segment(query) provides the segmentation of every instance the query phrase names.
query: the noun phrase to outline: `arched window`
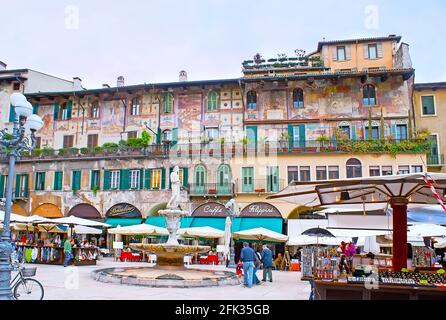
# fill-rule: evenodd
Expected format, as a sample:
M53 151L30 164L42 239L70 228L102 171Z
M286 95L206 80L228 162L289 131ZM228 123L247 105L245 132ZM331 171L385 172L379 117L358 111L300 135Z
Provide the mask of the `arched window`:
M219 195L227 195L231 193L231 173L230 166L226 164L221 164L218 170L217 183L217 191Z
M194 188L193 190L194 194L205 194L206 188L206 168L202 165L198 165L195 169Z
M140 115L140 105L141 99L138 97L136 97L132 99L131 105L131 109L130 113L133 117L134 116Z
M172 113L173 107L173 94L169 92L167 92L163 94L163 102L162 100L163 106L163 112L166 113Z
M296 108L300 108L304 107L304 94L303 89L299 88L298 88L294 90L293 91L293 107Z
M362 166L361 162L358 159L352 158L348 160L346 164L347 174L347 178L355 178L362 177Z
M169 141L170 143L172 140L172 131L168 129L167 129L162 132L162 138L163 142Z
M257 109L257 93L254 91L249 91L247 94L247 105L248 109L253 110Z
M368 84L363 87L363 104L368 106L372 106L376 105L376 90L374 85Z
M207 107L207 111L216 111L218 108L218 96L217 92L213 91L212 91L208 93Z
M92 103L90 116L92 117L90 118L99 118L99 103L96 101Z

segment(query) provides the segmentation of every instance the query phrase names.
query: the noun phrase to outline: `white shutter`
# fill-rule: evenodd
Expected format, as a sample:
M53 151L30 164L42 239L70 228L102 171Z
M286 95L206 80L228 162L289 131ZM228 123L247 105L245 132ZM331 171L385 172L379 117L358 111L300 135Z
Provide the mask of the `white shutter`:
M364 59L369 59L369 57L368 44L363 44L364 55Z
M337 47L335 46L333 47L332 48L332 59L333 61L337 61Z
M346 55L346 59L347 61L351 60L351 46L349 45L348 44L345 48Z
M379 43L377 43L377 54L378 58L382 58L383 56L383 46L381 42Z

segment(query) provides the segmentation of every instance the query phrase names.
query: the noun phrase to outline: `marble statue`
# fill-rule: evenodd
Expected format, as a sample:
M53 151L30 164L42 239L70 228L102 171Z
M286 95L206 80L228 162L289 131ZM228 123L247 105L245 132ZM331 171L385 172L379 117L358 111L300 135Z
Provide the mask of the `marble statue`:
M167 208L175 210L179 208L180 194L180 186L179 171L179 167L175 166L170 176L171 187L172 191L172 195L167 205Z

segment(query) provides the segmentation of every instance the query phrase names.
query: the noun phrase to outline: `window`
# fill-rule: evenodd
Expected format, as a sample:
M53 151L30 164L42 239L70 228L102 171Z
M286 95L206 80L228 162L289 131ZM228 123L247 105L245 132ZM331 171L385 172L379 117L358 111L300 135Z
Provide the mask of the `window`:
M308 166L301 166L300 169L300 181L302 182L306 182L311 181L311 176L310 167Z
M380 171L380 167L378 166L370 166L369 171L370 177L380 176L381 175Z
M71 148L73 147L74 137L73 135L68 135L63 137L63 147L64 149Z
M79 170L77 170L72 172L72 190L75 191L79 191L81 188L81 171Z
M41 191L45 190L45 172L37 172L36 175L35 190L37 191Z
M205 129L205 134L207 138L212 141L213 140L217 140L219 137L219 128L217 127L209 127Z
M369 44L368 47L368 55L369 59L377 59L378 57L378 51L377 44Z
M99 189L100 185L100 171L98 170L92 170L91 173L91 185L90 183L91 190L98 189Z
M334 180L339 179L339 166L329 166L328 168L328 172L329 178L330 180Z
M140 98L138 97L134 98L133 97L131 104L131 110L130 114L133 116L137 116L140 115Z
M345 135L346 138L350 139L351 135L351 133L350 126L346 125L344 126L340 126L339 129L341 134Z
M116 170L117 171L111 171L110 174L110 188L115 190L118 189L119 189L120 183L120 171Z
M435 165L441 164L440 163L439 155L438 140L438 136L435 134L434 134L430 136L429 139L431 143L431 149L429 154L428 155L428 164Z
M316 179L319 181L323 181L327 180L327 167L325 166L317 166L316 169Z
M298 88L293 91L293 107L296 108L300 108L304 107L304 94L303 89Z
M130 170L130 189L140 189L140 170Z
M93 102L92 106L91 107L91 112L90 114L91 118L99 118L99 107L98 102Z
M205 193L206 175L206 169L204 166L200 165L198 165L195 170L195 181L194 190L193 190L195 194L203 194Z
M216 111L218 108L218 96L217 92L213 91L212 91L208 94L207 107L207 111Z
M352 158L353 159L349 159L346 164L347 174L347 178L355 178L362 177L362 167L361 163L358 159Z
M130 139L137 138L137 131L131 131L127 132L127 139Z
M98 146L98 134L89 134L88 137L87 147L92 149Z
M242 168L242 192L254 192L254 168L252 167L246 167Z
M257 108L257 93L254 91L249 91L247 94L247 98L248 110L256 110Z
M368 84L363 87L363 104L368 106L372 106L376 105L376 90L374 85Z
M15 186L15 197L18 198L28 198L29 196L28 184L29 180L29 175L27 174L17 174L16 179L16 183L18 183L19 184Z
M421 96L422 102L422 115L427 116L432 115L436 115L435 102L434 96L423 96L422 98Z
M398 169L398 174L409 174L410 172L410 166L399 166Z
M160 169L153 169L151 172L151 181L150 185L151 189L161 189L161 184L162 170Z
M19 82L14 82L13 85L13 91L20 91L21 86Z
M346 59L346 50L345 46L339 46L336 48L337 56L337 60L340 61L345 61Z
M294 181L296 182L299 181L299 171L297 166L288 166L288 184L289 184Z
M64 102L61 106L60 111L60 120L70 120L71 118L72 102L70 101L65 103Z
M163 94L163 101L162 99L163 107L163 112L166 113L172 113L173 107L173 94L169 92L167 92Z
M162 134L162 138L163 142L168 142L172 141L172 131L168 129L167 129L165 130L164 130Z
M271 167L267 167L267 192L278 192L279 190L279 167L275 166Z
M54 173L54 190L57 191L61 191L63 186L63 173L62 171L58 171Z
M405 124L400 124L396 126L396 134L395 139L398 140L406 140L407 138L407 125Z
M392 166L382 166L382 175L385 176L393 175L393 170Z
M378 140L380 138L379 135L379 127L373 126L372 129L372 135L371 140ZM369 138L369 126L365 127L365 139L368 140Z
M423 171L423 166L421 165L416 165L412 166L412 172L415 173L422 173Z

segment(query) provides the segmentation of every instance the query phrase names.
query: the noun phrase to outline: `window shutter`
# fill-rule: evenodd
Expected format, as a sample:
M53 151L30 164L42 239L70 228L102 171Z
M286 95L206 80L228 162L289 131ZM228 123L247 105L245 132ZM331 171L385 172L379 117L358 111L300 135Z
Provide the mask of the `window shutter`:
M349 60L347 61L351 60L351 47L352 46L348 45L345 47L346 53L346 60Z
M377 54L378 58L382 58L383 56L383 46L381 42L379 43L377 43Z
M139 175L140 180L139 184L139 188L140 190L144 189L144 171L145 170L141 169Z
M92 170L90 172L90 188L92 191L95 186L95 172L96 171Z
M59 119L59 106L58 102L55 102L54 105L54 119L55 121Z
M293 125L289 124L288 127L288 138L289 150L292 150L293 146Z
M5 177L6 176L2 175L0 177L0 198L3 198L4 196L5 181Z
M24 194L25 198L29 198L29 174L27 174L22 177L25 179L24 184Z
M394 138L398 138L396 136L396 126L395 124L391 124L390 127L391 132L391 136Z
M368 44L363 44L364 58L365 59L369 59L369 57Z
M46 173L44 171L42 174L42 178L43 190L47 189L46 188L45 182L46 178L45 180Z
M183 168L183 186L184 188L188 188L188 168Z
M306 145L306 126L304 125L299 125L299 136L300 148L301 148L305 149Z
M161 170L162 175L161 173L161 189L166 189L166 170L167 169L163 168Z
M104 190L110 190L111 184L110 177L111 179L110 175L110 171L108 170L104 170L104 174L103 187Z
M15 198L19 198L20 196L20 175L18 174L16 174L15 192Z
M67 120L70 120L72 116L72 104L73 104L71 100L70 99L67 103Z
M146 169L145 172L144 180L145 178L144 186L146 190L150 190L151 188L151 183L150 179L151 171L150 169Z
M73 171L72 178L72 190L80 190L81 178L81 171Z
M16 117L15 109L12 105L11 103L10 107L9 122L14 122Z
M173 167L169 168L169 187L170 191L172 188L172 184L170 178L172 171L173 173L173 168L171 168Z
M172 134L172 138L171 145L173 146L177 144L178 140L178 128L173 128L171 132Z
M37 104L33 104L33 114L36 114L37 116L38 112L39 104L35 103Z
M332 48L332 59L333 61L337 61L337 48L336 46Z
M130 189L129 176L130 178L129 170L127 169L125 170L121 170L120 177L120 189L122 190L126 190Z
M357 136L356 127L357 126L353 125L351 127L351 138L354 142L355 141L357 140Z

